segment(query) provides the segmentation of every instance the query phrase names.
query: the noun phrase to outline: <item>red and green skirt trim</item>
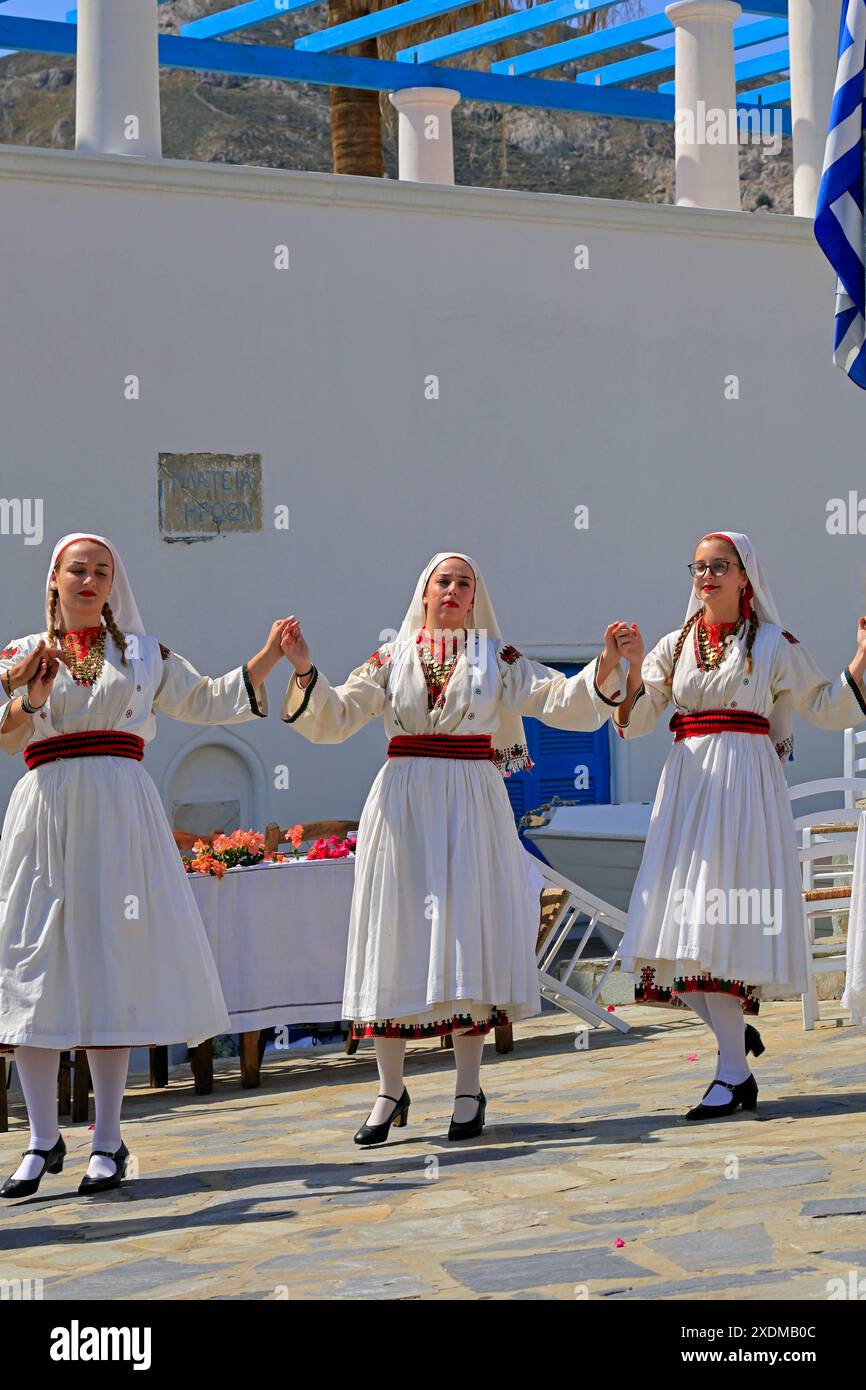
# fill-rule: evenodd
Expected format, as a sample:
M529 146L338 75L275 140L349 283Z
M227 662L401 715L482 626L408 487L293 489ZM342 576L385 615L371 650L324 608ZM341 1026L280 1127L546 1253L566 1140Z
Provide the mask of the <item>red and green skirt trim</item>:
M671 986L655 983L655 968L646 966L641 969L640 979L635 984L635 1003L667 1005L673 1007L689 1007L679 996L694 992L727 994L740 1000L744 1014L759 1014L760 1000L755 993L755 987L741 981L712 976L708 974L688 977L676 976Z
M353 1022L350 1036L352 1040L381 1037L392 1038L401 1038L409 1040L431 1038L450 1034L455 1031L465 1031L469 1036L486 1035L494 1028L507 1025L510 1021L507 1012L497 1008L482 1022L474 1021L471 1015L455 1015L449 1019L420 1024L401 1024L388 1020L378 1020L371 1022Z

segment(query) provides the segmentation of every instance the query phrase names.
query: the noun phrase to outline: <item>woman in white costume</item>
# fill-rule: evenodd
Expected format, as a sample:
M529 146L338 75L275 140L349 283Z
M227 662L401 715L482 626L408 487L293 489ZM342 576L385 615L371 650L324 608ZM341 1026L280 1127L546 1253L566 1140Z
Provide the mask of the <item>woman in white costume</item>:
M594 729L604 723L609 706L592 698L594 676L613 699L619 676L616 648L571 678L529 659L504 642L479 568L468 555L441 551L424 567L396 640L384 643L340 685L333 688L312 663L298 620L290 617L282 647L294 668L280 716L312 742L339 743L376 717L383 717L389 741L387 762L376 776L360 819L342 1015L353 1021L353 1037L373 1036L381 1089L368 1119L354 1137L357 1144L383 1143L392 1124L405 1125L410 1101L402 1076L406 1039L452 1034L456 1067L455 1107L448 1138L463 1139L481 1132L487 1102L479 1082L484 1037L494 1025L536 1014L540 1008L535 953L539 911L537 893L533 896L503 777L530 765L521 716L531 716L563 729Z
M201 1041L230 1028L213 956L156 787L142 763L144 747L155 737L157 710L194 724L234 724L267 714L264 679L281 657L279 642L285 619L275 623L265 647L250 661L218 679L204 676L146 632L119 555L107 538L77 533L63 537L54 550L46 586L47 629L10 642L0 657L0 750L23 755L29 768L11 793L0 840L0 1049L13 1050L30 1120L30 1146L21 1165L1 1190L4 1197L23 1197L35 1191L45 1171L61 1172L66 1147L58 1129L57 1082L60 1050L86 1047L93 1081L96 1115L92 1156L79 1192L92 1192L119 1185L128 1155L120 1134L120 1113L130 1046Z
M676 708L670 726L676 738L661 775L641 865L633 889L621 951L622 969L637 975L636 1002L689 1005L712 1029L718 1042L717 1074L686 1119L700 1120L756 1108L758 1088L746 1062L746 1047L758 1054L764 1049L756 1030L743 1027L743 1013L757 1014L762 993L801 995L808 980L801 882L790 799L781 764L792 756L792 712L823 729L841 730L866 718L863 676L866 669L866 618L859 618L856 655L839 677L829 682L797 639L784 628L751 542L742 532L710 533L698 544L692 566L693 588L682 629L668 633L645 658L638 628L614 624L613 638L629 666L625 699L616 706L613 721L621 736L631 738L648 733L672 703Z

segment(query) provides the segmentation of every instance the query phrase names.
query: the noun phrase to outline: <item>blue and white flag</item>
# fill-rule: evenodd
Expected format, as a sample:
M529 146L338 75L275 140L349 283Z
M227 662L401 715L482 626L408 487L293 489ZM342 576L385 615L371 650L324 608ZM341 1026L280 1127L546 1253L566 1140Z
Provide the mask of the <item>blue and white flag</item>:
M843 0L838 52L838 65L821 181L817 201L814 229L819 245L837 273L834 360L861 388L866 389L866 250L864 243L864 54L866 47L866 0Z

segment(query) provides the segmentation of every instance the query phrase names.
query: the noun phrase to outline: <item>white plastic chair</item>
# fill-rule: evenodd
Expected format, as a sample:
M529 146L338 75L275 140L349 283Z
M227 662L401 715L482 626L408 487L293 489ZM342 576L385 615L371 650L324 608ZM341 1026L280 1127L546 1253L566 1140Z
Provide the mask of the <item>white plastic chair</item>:
M866 730L849 728L844 730L843 739L843 774L845 779L857 780L859 774L866 774ZM846 793L845 805L853 808L856 797L853 791ZM865 788L861 795L866 794Z
M611 928L621 937L625 930L626 914L619 909L590 893L556 870L538 860L537 867L548 886L565 891L567 895L553 924L540 941L537 958L541 994L561 1009L594 1024L604 1024L622 1033L629 1031L629 1025L615 1012L610 1012L598 1002L600 994L619 957L618 949L611 957L590 998L577 992L550 973L554 960L579 915L584 914L589 918L574 952L563 972L563 979L568 980L582 955L594 928L599 921Z
M846 969L846 942L834 932L829 940L816 939L815 926L820 918L837 918L849 908L859 813L853 810L855 800L866 796L866 779L846 776L841 778L822 779L788 788L792 803L816 796L832 796L836 804L829 808L795 817L804 901L804 926L809 975L808 987L802 998L804 1031L812 1031L820 1015L816 976ZM843 856L847 862L841 865L830 862Z

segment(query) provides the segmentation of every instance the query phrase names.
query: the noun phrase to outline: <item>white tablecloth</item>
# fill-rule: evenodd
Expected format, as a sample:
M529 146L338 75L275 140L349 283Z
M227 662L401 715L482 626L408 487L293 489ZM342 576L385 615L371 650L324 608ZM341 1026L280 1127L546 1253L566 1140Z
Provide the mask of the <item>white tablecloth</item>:
M846 982L841 1004L850 1011L852 1024L866 1024L866 811L861 811L859 821L853 870L852 893L849 915L847 942Z
M219 880L210 876L190 874L190 881L214 956L234 1033L284 1024L338 1020L342 1015L342 996L355 859L325 860L299 860L229 871Z
M298 860L228 871L221 880L207 875L190 874L190 882L213 952L234 1033L284 1024L340 1020L355 859L326 860ZM533 855L525 853L529 884L536 894L545 886Z

